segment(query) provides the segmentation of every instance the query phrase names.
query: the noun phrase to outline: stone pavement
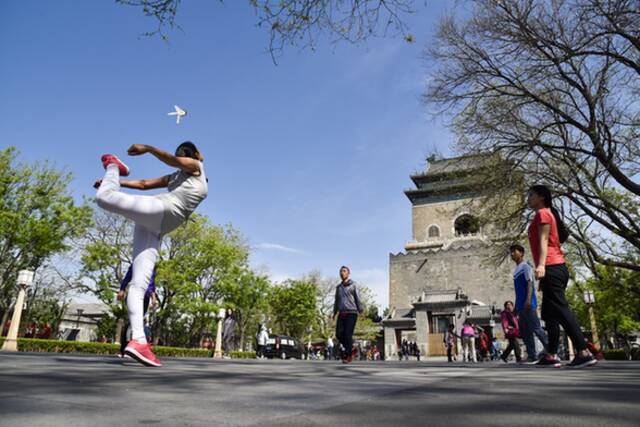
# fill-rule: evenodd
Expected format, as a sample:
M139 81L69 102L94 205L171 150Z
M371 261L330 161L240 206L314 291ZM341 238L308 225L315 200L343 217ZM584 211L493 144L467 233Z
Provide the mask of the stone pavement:
M0 426L128 426L147 425L170 426L428 426L472 426L495 425L522 426L640 426L640 362L605 362L588 370L550 369L492 363L469 365L434 362L358 362L348 365L328 362L257 360L163 359L165 366L159 369L147 368L110 356L14 353L0 353Z

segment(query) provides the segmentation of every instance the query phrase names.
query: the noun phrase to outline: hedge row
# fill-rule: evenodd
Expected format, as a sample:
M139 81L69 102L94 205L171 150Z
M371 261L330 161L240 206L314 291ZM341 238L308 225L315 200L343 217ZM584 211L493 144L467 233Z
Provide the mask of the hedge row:
M627 360L626 352L622 349L612 349L610 350L604 350L603 353L605 360Z
M154 346L153 351L157 356L162 357L199 357L201 358L212 357L212 351L207 349L185 348L162 346Z
M18 338L18 350L26 352L76 353L97 354L118 354L120 347L118 344L110 344L91 342L85 342L54 340L37 339L27 338ZM205 349L195 349L161 346L154 346L154 352L157 356L166 357L195 357L206 358L212 356L212 351ZM231 352L231 358L255 358L255 352ZM0 347L3 345L5 338L0 336Z
M256 357L256 353L254 352L239 351L235 351L230 353L231 358L244 359L251 359Z
M119 350L119 345L113 344L107 344L91 342L82 342L44 339L22 338L18 338L18 350L26 352L41 352L64 353L78 353L101 354L116 354ZM0 346L4 343L5 338L0 336Z
M603 351L604 356L606 360L628 360L628 356L623 349L614 349L608 350ZM630 355L632 360L640 360L640 348L633 348Z

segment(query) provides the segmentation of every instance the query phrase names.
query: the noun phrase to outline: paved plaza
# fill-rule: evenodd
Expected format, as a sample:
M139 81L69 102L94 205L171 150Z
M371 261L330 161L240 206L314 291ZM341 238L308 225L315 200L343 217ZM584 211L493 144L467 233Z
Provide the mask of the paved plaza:
M491 425L528 426L637 426L640 419L640 362L605 362L589 370L549 369L493 363L469 365L434 362L359 362L348 365L328 362L261 360L163 359L165 366L159 369L147 368L114 357L58 354L0 353L0 426L124 426L147 425L170 426L432 426L470 426Z

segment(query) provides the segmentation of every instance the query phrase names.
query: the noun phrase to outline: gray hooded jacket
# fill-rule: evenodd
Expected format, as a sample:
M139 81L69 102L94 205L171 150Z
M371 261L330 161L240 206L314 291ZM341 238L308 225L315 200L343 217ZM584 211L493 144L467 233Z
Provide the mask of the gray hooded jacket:
M362 313L363 310L355 282L350 279L348 281L342 283L336 287L334 307L333 312L335 316L338 312L357 313Z

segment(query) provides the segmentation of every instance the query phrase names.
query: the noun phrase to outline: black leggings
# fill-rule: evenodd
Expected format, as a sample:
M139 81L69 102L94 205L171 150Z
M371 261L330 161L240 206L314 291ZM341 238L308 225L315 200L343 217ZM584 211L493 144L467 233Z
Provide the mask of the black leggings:
M343 345L344 349L343 358L347 358L352 353L353 347L353 334L357 320L357 313L339 313L336 325L336 336L339 342Z
M560 324L573 343L576 352L579 352L587 348L585 339L565 297L565 291L569 278L569 273L565 264L556 265L546 266L545 277L540 281L543 297L541 313L547 330L549 342L548 352L551 354L556 354L558 350L560 331Z

